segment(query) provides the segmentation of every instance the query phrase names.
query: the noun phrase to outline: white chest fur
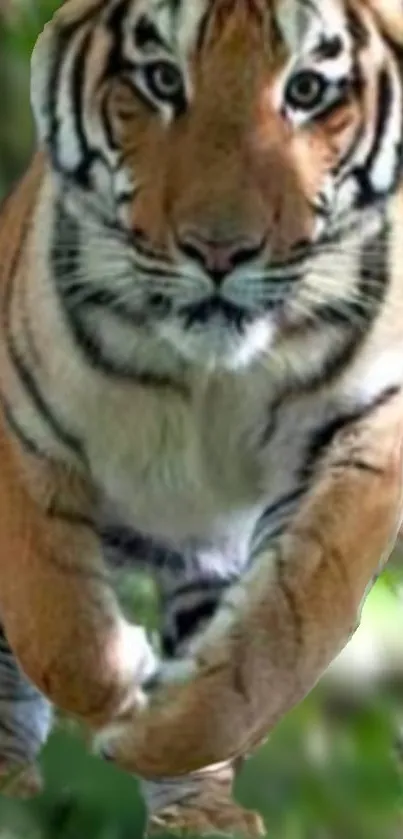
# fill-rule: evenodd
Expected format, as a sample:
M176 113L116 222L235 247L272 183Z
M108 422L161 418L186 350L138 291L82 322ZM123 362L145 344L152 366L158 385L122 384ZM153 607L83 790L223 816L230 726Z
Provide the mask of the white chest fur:
M122 520L136 528L162 538L178 541L194 538L214 538L243 518L256 517L261 510L294 490L298 484L311 438L318 425L328 422L339 409L330 395L321 399L309 397L286 400L280 408L265 379L265 388L259 378L246 376L239 379L223 378L211 379L187 397L168 389L155 390L135 388L130 398L116 392L103 401L102 411L86 412L88 433L86 446L95 479L116 507Z
M243 396L227 382L211 382L188 394L166 388L152 389L135 387L132 394L110 394L102 409L102 416L91 419L87 411L88 428L87 447L89 459L96 481L118 508L123 518L140 529L175 540L210 533L222 519L258 505L261 499L262 469L257 452L256 441L258 423L248 395L248 382ZM259 409L263 416L263 403Z

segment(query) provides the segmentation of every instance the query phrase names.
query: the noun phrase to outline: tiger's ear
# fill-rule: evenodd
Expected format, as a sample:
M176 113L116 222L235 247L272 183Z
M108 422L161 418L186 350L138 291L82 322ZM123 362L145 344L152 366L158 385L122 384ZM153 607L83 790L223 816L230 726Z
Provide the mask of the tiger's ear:
M403 0L361 0L361 2L371 10L378 23L380 28L394 43L403 45Z

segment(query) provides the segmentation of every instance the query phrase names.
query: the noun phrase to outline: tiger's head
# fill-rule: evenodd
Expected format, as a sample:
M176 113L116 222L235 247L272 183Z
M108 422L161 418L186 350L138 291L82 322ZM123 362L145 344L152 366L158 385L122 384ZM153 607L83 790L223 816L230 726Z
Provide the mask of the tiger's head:
M68 0L42 34L33 57L32 98L39 134L62 190L72 193L92 220L89 231L100 225L115 257L119 253L118 283L101 248L99 260L103 283L133 318L165 338L187 359L238 366L273 347L286 332L332 321L340 329L359 328L369 314L373 283L363 290L359 262L376 232L384 200L395 188L400 177L403 105L400 44L403 40L403 15L396 0Z

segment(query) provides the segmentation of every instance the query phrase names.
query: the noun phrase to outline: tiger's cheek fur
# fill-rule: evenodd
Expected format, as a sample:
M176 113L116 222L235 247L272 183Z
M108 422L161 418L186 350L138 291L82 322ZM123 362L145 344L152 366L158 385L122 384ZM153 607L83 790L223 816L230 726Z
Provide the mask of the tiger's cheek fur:
M112 89L109 95L110 118L113 123L122 153L122 160L131 180L136 186L134 199L128 203L126 220L129 228L135 232L143 232L149 241L157 247L167 248L166 202L164 198L167 185L167 152L169 151L166 128L156 115L150 115L144 105L135 101L131 92L117 83Z

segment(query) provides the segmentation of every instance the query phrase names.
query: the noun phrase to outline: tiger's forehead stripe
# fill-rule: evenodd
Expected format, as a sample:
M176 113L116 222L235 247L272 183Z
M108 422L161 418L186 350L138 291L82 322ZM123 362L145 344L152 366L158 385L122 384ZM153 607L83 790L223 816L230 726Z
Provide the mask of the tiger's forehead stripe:
M179 0L140 0L140 2L134 2L133 9L134 13L140 12L149 18L156 27L161 37L170 47L175 52L185 50L192 39L196 30L205 5L203 0L194 0L190 3Z
M300 49L306 40L319 41L323 33L330 37L344 31L346 22L346 9L342 0L145 0L138 2L134 1L133 10L135 14L141 9L143 13L150 16L162 37L181 61L185 61L187 56L195 47L199 50L209 37L218 38L224 25L235 15L256 23L259 28L267 33L267 38L277 43L281 37L284 41L288 51L293 52ZM276 36L271 39L271 33Z
M268 20L271 16L271 4L264 0L190 0L150 0L144 4L144 10L150 13L162 36L167 39L173 49L179 53L178 58L185 58L196 45L199 49L204 41L206 33L214 29L217 36L227 21L238 12L243 11L244 17L256 21L261 27L266 16Z
M333 29L338 30L345 25L345 7L341 0L279 0L277 4L277 14L283 33L287 40L290 49L298 48L304 40L310 29L325 29L328 33Z
M197 41L198 52L204 47L220 40L226 27L235 21L241 31L246 27L255 30L264 41L275 43L278 31L272 6L265 0L209 0L198 30Z
M118 14L124 12L134 25L142 16L150 20L168 48L183 66L191 52L202 45L206 36L213 30L215 37L219 37L220 29L236 14L245 21L250 21L262 30L269 41L278 44L279 40L283 40L289 53L300 49L307 37L313 41L320 39L321 33L339 33L345 26L346 12L344 0L70 0L57 13L58 24L68 29L84 16L89 20L98 17L109 29L112 19Z

